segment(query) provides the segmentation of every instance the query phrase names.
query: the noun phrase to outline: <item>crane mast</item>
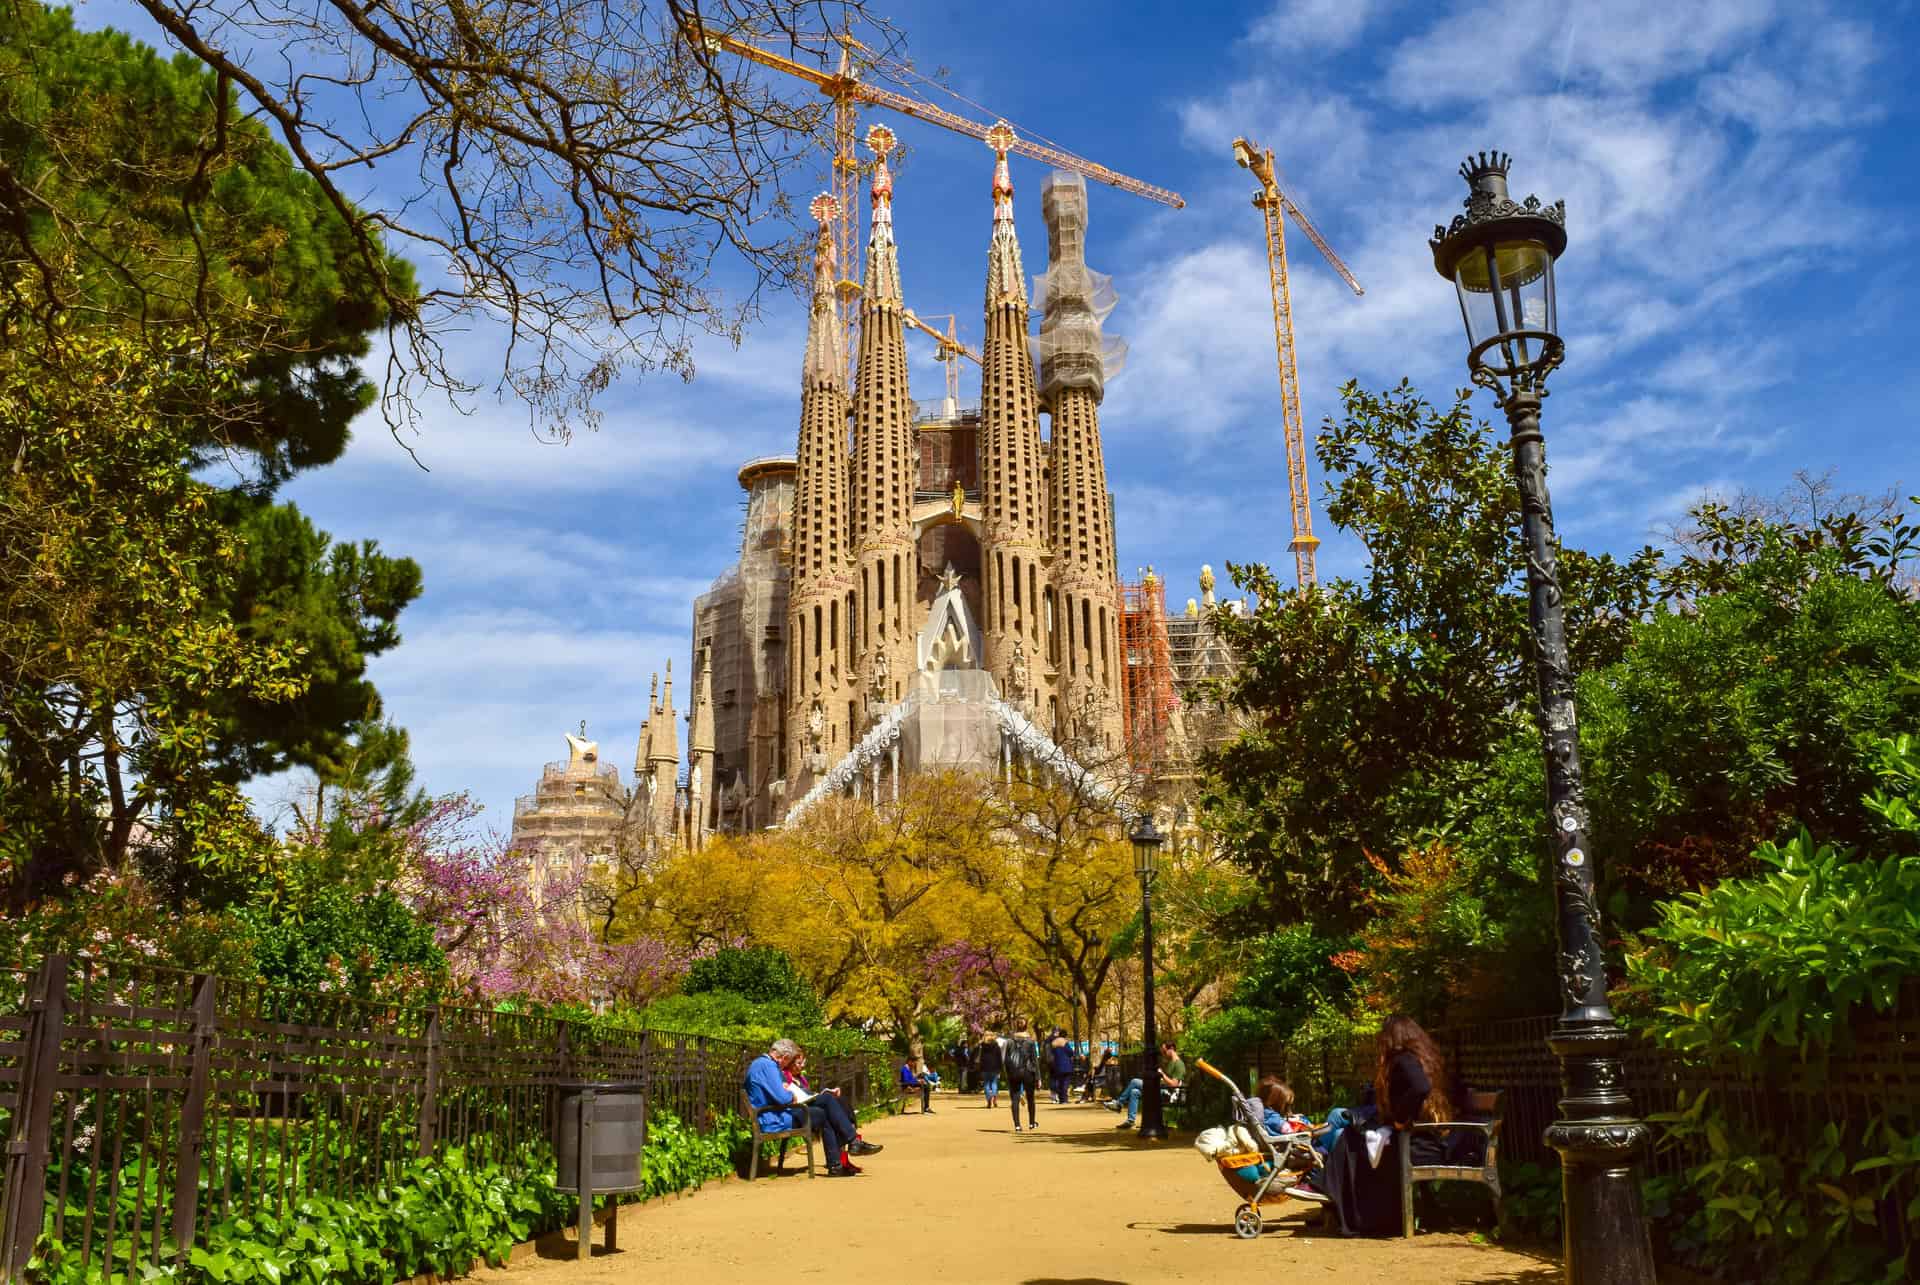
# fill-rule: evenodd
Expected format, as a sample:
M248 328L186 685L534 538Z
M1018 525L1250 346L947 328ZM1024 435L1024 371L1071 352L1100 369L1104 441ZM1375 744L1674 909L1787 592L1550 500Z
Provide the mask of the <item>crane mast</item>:
M1291 217L1356 295L1364 294L1362 287L1301 211L1278 187L1271 150L1262 150L1243 137L1234 139L1235 160L1262 182L1253 198L1253 204L1262 211L1268 260L1288 481L1292 535L1289 548L1296 558L1297 583L1302 590L1317 582L1316 554L1320 541L1312 532L1311 495L1299 385L1285 239L1285 218Z

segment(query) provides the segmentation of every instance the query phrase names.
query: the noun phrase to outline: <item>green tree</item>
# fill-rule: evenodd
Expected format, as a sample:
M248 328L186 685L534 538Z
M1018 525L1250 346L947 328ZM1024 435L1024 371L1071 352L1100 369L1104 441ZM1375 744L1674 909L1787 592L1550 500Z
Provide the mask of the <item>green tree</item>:
M216 749L221 770L236 781L297 766L311 769L327 786L386 771L405 750L404 740L379 730L380 696L365 676L366 661L399 643L398 616L421 591L421 573L415 561L383 555L375 541L337 545L290 504L267 504L231 492L221 498L243 552L225 607L247 636L294 648L306 688L294 702L275 705L234 697L218 704L221 733Z
M393 773L401 742L378 728L379 698L365 678L366 661L398 642L397 615L419 592L419 568L370 544L335 545L292 506L270 502L273 489L295 471L335 460L348 441L349 423L375 396L359 366L396 293L411 290L410 269L388 256L370 271L341 212L258 123L238 116L232 87L187 57L168 60L114 32L75 33L68 13L17 0L0 35L0 337L23 355L39 379L81 380L66 396L43 388L41 405L70 404L111 423L113 395L128 394L131 414L166 424L137 454L157 471L162 440L178 452L172 485L196 507L196 517L226 526L216 573L196 587L196 611L227 617L240 640L280 658L286 681L269 689L234 682L166 693L176 711L194 700L196 769L228 784L293 766L310 768L327 784L351 759L360 773ZM74 847L78 867L121 861L163 789L121 734L128 708L159 694L84 687L32 692L29 668L8 674L16 706L61 707L66 728L85 728L111 820L98 843ZM30 501L67 469L90 469L96 442L82 433L61 458L24 448L15 454L17 536L54 517ZM154 380L138 390L94 381L86 356L96 341L123 355L128 343L149 345L153 362L201 361L215 378ZM25 548L7 567L8 592L30 598L44 590ZM17 794L61 779L9 763ZM239 474L228 488L205 485L217 460ZM98 597L86 606L109 614L140 609ZM25 742L11 742L9 760L33 756ZM59 620L48 617L52 646L62 644ZM63 755L80 732L55 736Z
M376 391L361 370L369 339L416 290L409 266L383 251L372 265L362 257L345 216L259 122L242 113L232 84L183 54L170 60L114 31L75 32L69 12L26 0L8 0L0 44L0 338L14 338L54 316L66 316L70 335L109 325L171 346L180 333L218 327L239 363L221 400L202 403L199 430L188 442L195 463L243 463L253 485L268 490L297 471L333 461L344 451L352 418L371 404Z
M1370 853L1390 862L1422 833L1445 825L1500 745L1522 728L1532 703L1518 501L1502 442L1469 413L1464 391L1444 412L1428 404L1407 384L1377 395L1350 383L1342 388L1343 414L1327 420L1315 446L1330 483L1326 516L1361 542L1368 564L1358 580L1336 579L1303 594L1284 590L1266 566L1229 567L1256 602L1250 614L1218 613L1214 623L1242 661L1222 695L1248 715L1247 730L1207 758L1209 819L1228 851L1259 876L1273 922L1320 922L1335 930L1350 930L1362 916ZM1647 549L1625 563L1567 548L1560 561L1571 645L1577 666L1616 660L1653 596L1656 556Z
M57 889L70 878L123 858L137 825L147 830L147 844L194 865L234 867L262 861L266 845L232 785L212 764L220 726L212 708L228 697L267 703L291 701L305 689L290 646L249 636L224 609L243 555L232 529L218 517L214 491L193 478L185 461L200 422L182 409L204 399L230 398L245 377L244 358L230 363L190 336L173 352L118 336L63 335L57 345L17 344L0 352L0 452L17 462L0 495L0 880L15 907Z
M1814 519L1745 516L1711 502L1692 514L1698 546L1662 573L1668 604L1634 630L1634 644L1617 663L1581 677L1580 706L1595 842L1623 888L1643 896L1667 896L1748 869L1748 853L1765 840L1783 839L1796 822L1840 844L1859 845L1869 836L1857 801L1874 785L1874 743L1920 721L1920 609L1903 580L1914 555L1915 531L1896 510L1868 518L1848 510Z

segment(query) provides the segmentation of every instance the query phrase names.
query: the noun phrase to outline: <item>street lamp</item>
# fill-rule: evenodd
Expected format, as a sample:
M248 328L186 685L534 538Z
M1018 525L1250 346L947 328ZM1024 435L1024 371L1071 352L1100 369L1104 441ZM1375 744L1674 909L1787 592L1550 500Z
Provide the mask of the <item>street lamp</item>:
M1472 381L1493 391L1509 422L1513 472L1520 495L1538 699L1535 715L1543 741L1554 864L1560 990L1565 1005L1547 1041L1561 1063L1562 1099L1545 1139L1562 1157L1564 1273L1569 1285L1653 1285L1654 1269L1636 1171L1651 1131L1633 1115L1620 1060L1628 1039L1608 1007L1593 859L1590 854L1571 671L1568 658L1540 418L1546 378L1565 356L1557 330L1554 263L1566 246L1564 202L1544 206L1534 195L1515 203L1507 192L1508 155L1494 152L1467 159L1459 171L1471 187L1464 213L1436 231L1430 243L1437 271L1456 286L1469 344Z
M1141 1122L1137 1136L1144 1139L1165 1139L1167 1135L1163 1112L1155 1005L1153 936L1151 904L1151 891L1163 838L1156 829L1150 812L1142 810L1130 834L1135 856L1135 872L1141 883L1142 921L1144 1037L1147 1048L1146 1074L1142 1077L1143 1091Z

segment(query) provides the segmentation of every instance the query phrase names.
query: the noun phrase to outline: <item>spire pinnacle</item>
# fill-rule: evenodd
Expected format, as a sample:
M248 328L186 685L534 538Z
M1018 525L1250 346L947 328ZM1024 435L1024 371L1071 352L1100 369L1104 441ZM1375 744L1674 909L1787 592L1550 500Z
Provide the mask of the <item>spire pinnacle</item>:
M1007 161L1007 153L1017 139L1012 127L1004 119L996 122L987 132L985 141L997 156L992 188L995 205L995 224L1003 222L1011 223L1013 218L1012 201L1014 190Z
M871 211L866 293L869 300L878 303L898 303L902 298L891 208L893 182L887 156L898 145L894 134L886 125L876 124L869 128L864 142L877 155L871 185Z
M837 270L832 226L841 213L840 201L830 193L821 193L812 200L808 209L819 225L814 255L814 284L803 373L804 384L839 387L844 384L845 361L842 355L841 332L834 308Z
M989 309L1001 302L1012 300L1024 308L1027 302L1025 280L1013 217L1013 186L1007 163L1007 152L1017 140L1012 127L1003 119L988 129L985 140L996 156L993 184L994 222L990 251L987 290L987 305Z

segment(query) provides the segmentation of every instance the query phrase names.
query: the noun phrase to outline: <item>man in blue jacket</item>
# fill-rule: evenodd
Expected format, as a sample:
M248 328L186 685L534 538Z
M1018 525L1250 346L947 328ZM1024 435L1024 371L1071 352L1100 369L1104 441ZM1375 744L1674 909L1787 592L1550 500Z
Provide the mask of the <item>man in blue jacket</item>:
M802 1112L825 1143L828 1176L853 1176L861 1171L847 1155L869 1155L882 1151L882 1146L856 1139L856 1126L837 1091L822 1092L801 1105L798 1100L807 1097L807 1089L793 1077L794 1068L801 1062L801 1050L793 1040L783 1038L773 1041L769 1051L755 1059L748 1068L745 1085L750 1107L755 1111L763 1132L779 1132L794 1128Z

